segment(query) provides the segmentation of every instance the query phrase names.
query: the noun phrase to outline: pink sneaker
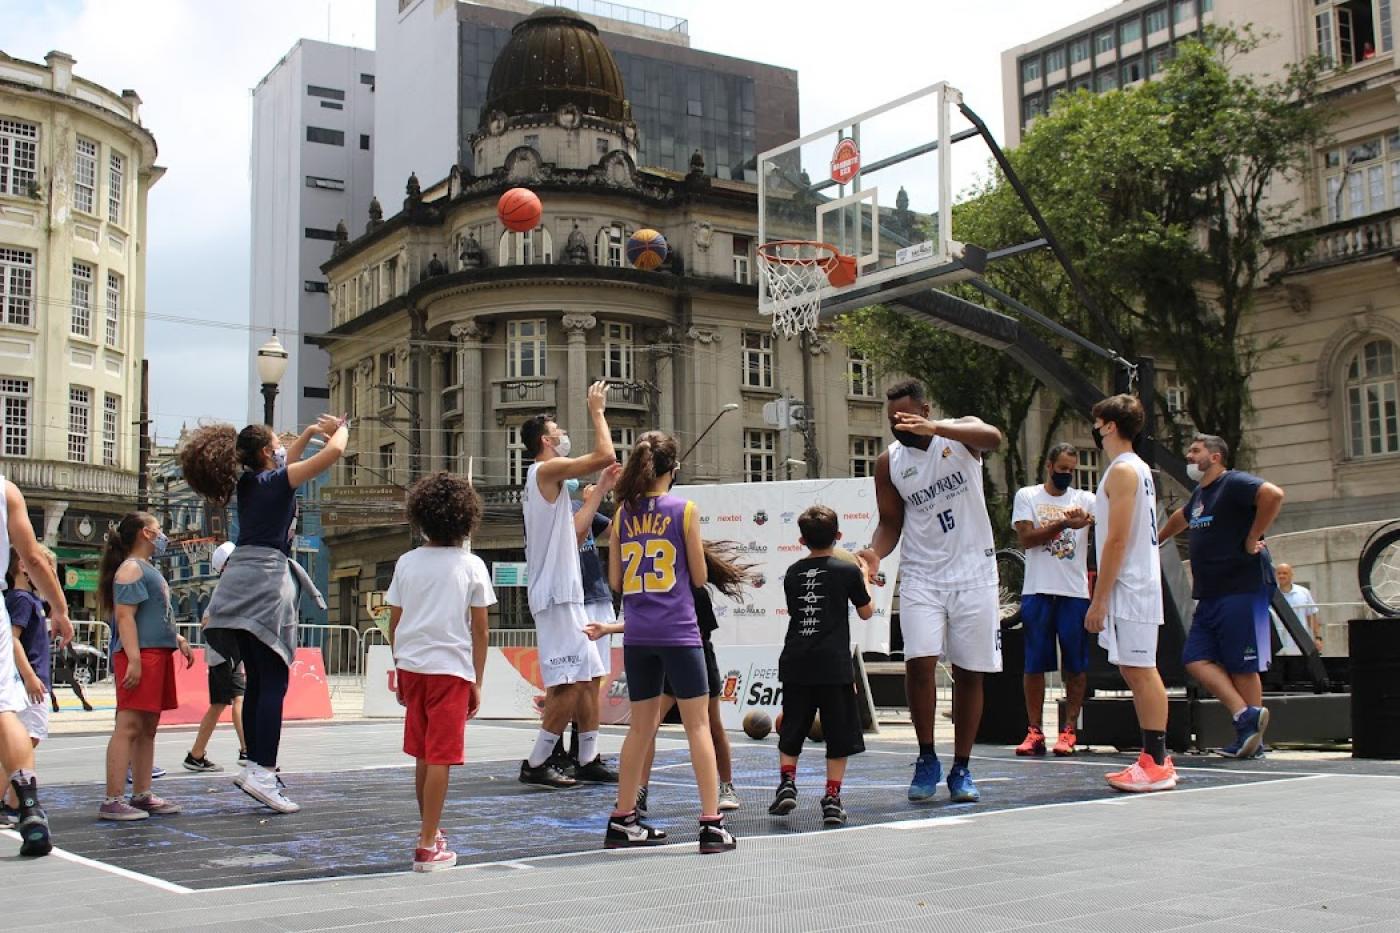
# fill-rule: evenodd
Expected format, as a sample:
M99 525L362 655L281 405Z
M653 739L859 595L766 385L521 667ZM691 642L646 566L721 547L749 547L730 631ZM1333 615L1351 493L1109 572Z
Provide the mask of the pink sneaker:
M414 872L429 872L455 866L457 859L457 853L435 847L431 849L416 848L412 868Z
M99 819L113 821L132 821L148 819L150 815L146 810L134 807L121 797L104 801L99 810Z
M1134 764L1125 770L1106 775L1106 779L1111 786L1119 791L1136 793L1161 791L1173 789L1177 784L1177 777L1172 760L1168 755L1162 766L1157 765L1145 751Z
M152 793L133 795L130 800L130 805L151 815L175 815L182 812L181 807Z

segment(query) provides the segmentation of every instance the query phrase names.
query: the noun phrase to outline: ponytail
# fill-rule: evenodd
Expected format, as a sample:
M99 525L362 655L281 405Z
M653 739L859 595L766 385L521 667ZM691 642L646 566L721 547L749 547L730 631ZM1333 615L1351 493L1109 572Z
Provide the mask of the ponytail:
M642 435L633 446L622 474L615 487L614 495L621 504L635 511L641 500L658 478L672 472L678 464L678 445L673 437L661 431L649 431Z
M753 571L756 565L738 559L738 544L732 541L714 541L704 540L702 543L707 571L708 583L723 595L732 599L738 599L745 588L754 585L758 575Z
M114 579L121 564L129 557L137 536L141 531L156 521L150 513L134 511L123 516L121 520L109 529L100 563L98 591L100 608L104 615L110 615L114 607Z
M263 464L263 450L276 441L271 429L264 425L250 425L238 432L231 424L221 423L197 428L181 448L178 455L183 477L189 486L215 506L224 506L231 498L244 469L260 469Z

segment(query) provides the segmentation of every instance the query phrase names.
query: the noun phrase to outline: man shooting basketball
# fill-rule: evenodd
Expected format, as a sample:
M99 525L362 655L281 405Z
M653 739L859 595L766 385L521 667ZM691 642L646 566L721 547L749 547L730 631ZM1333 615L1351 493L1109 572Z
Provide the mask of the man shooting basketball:
M593 447L589 452L572 458L570 438L549 415L538 415L525 422L520 431L526 453L535 460L527 472L522 496L529 605L536 627L541 678L546 690L541 727L530 755L521 764L519 780L523 783L556 788L573 786L578 781L564 774L550 761L555 745L571 718L576 718L580 732L578 780L617 780L598 758L599 690L594 681L605 673L596 645L585 632L590 619L586 609L572 509L564 485L567 480L599 472L615 463L615 453L605 415L607 384L599 381L588 388L587 406L593 430Z
M969 771L969 760L983 709L983 673L1001 671L998 581L992 530L986 506L982 473L982 455L1001 446L1001 431L973 416L933 421L922 383L909 379L887 389L887 415L896 441L877 459L875 477L879 522L870 547L860 552L873 581L880 560L901 542L901 626L905 642L907 696L920 749L908 795L913 802L932 799L943 772L934 747L935 675L938 658L945 653L954 670L954 764L947 781L952 800L973 803L981 798Z

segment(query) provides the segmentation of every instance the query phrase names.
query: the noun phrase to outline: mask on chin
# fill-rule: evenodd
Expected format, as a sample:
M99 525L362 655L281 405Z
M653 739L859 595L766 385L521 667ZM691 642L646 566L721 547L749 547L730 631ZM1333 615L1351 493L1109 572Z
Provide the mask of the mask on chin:
M562 457L569 457L571 450L571 443L569 435L565 434L559 437L555 447L556 454Z
M1051 484L1058 490L1062 492L1068 490L1072 484L1073 474L1069 472L1052 472L1051 477Z
M1195 462L1188 462L1186 466L1186 472L1191 481L1196 482L1200 482L1203 478L1204 472Z

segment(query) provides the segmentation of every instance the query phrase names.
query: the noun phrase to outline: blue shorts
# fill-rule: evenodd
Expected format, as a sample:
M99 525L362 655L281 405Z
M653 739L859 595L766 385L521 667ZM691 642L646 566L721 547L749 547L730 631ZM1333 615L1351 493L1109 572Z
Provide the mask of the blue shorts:
M1025 639L1025 674L1036 674L1054 671L1061 668L1068 673L1081 673L1087 671L1089 662L1089 637L1084 624L1090 601L1086 598L1052 595L1028 594L1021 598L1021 616ZM1057 662L1056 643L1058 641L1062 664Z
M704 651L701 646L651 646L626 644L624 634L624 663L630 702L638 702L654 699L662 693L663 685L669 682L671 689L669 693L680 700L710 695L710 684Z
M1260 673L1269 669L1271 658L1269 603L1272 587L1265 587L1255 592L1232 594L1198 600L1183 651L1183 663L1188 664L1199 661L1215 662L1232 674Z

